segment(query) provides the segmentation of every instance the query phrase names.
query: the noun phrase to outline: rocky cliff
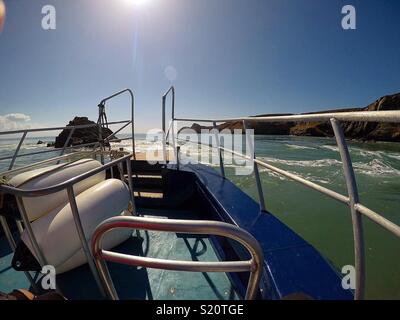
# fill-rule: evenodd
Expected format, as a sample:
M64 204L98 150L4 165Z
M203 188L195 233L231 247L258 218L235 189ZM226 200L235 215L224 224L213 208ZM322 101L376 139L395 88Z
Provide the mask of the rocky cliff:
M92 127L76 129L75 130L67 146L71 146L83 144L97 142L98 140L98 129L97 125ZM70 133L70 129L64 129L55 140L55 148L62 148L67 140ZM67 126L76 126L92 124L96 124L95 122L91 121L86 117L76 117L71 121L69 122ZM113 133L110 129L106 128L102 128L102 135L104 139Z
M328 137L333 137L333 132L331 126L328 122L309 122L305 123L283 122L270 123L260 122L251 122L248 127L255 130L255 134L262 135L286 135L305 136ZM400 142L400 124L393 123L376 123L354 122L343 122L343 127L346 137L350 139L354 139L366 141L385 141ZM362 108L356 108L329 110L323 111L324 113L333 112L366 111L400 110L400 93L389 95L382 97L366 107ZM231 130L238 129L243 129L242 122L232 122L218 125L219 130L227 129ZM198 133L203 129L211 129L211 127L200 126L199 124L194 124L190 127ZM259 115L255 117L265 117L273 115Z

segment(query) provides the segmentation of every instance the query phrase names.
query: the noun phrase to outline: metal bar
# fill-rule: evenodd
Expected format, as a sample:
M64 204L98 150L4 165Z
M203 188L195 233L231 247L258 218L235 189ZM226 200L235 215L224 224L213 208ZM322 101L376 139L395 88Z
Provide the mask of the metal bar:
M18 220L15 221L19 234L21 235L24 231L24 229L22 221Z
M70 131L70 132L65 142L61 152L60 155L61 156L63 155L65 151L68 146L69 142L72 137L73 133L75 132L75 128L72 128Z
M126 138L120 138L108 140L108 142L118 142L128 140L132 140L132 139L130 136Z
M277 173L301 184L309 188L324 194L332 198L348 205L349 203L349 198L341 194L320 185L307 180L297 175L271 165L257 159L254 161L261 166L272 171Z
M105 106L103 100L99 105L99 115L97 124L98 126L98 141L100 148L100 149L103 153L104 149L103 130L103 114ZM100 157L101 164L104 164L104 156L101 152Z
M129 125L131 124L131 121L129 121L129 122L125 124L120 128L116 131L114 132L104 139L106 141L112 140L111 138L115 137L115 140L121 140L114 136L117 134ZM130 138L132 137L128 138L128 139L132 139Z
M98 125L96 124L89 124L85 125L71 126L57 127L45 128L25 129L21 130L3 131L0 132L0 135L4 135L22 133L26 131L29 133L31 132L50 131L58 131L66 129L72 129L70 128L80 129L92 127L96 127ZM121 120L123 121L118 121L110 122L109 125L112 125L126 123L130 121L131 120Z
M178 163L179 159L178 161L178 154L177 145L175 139L175 131L174 120L172 120L172 127L171 125L172 133L172 145L174 152L176 162Z
M28 132L26 131L25 131L22 136L16 149L12 158L12 160L9 166L9 169L7 170L12 170L13 167L17 157L20 149L23 143Z
M77 232L79 236L82 247L93 276L99 288L102 295L105 296L105 293L101 284L98 271L92 257L86 238L80 217L73 188L71 185L67 190L70 205L74 220Z
M166 135L166 139L167 141L169 137L169 133L171 129L172 125L172 119L169 124L168 130L167 130Z
M356 274L356 282L355 299L359 300L364 298L365 284L365 255L363 231L362 219L362 215L357 211L356 204L359 203L359 198L356 180L349 151L347 145L341 125L336 119L331 119L331 123L334 131L337 143L342 161L345 178L350 201L350 207L353 227L354 245L355 264Z
M89 155L96 152L97 151L78 151L80 152L76 152L73 154L69 154L61 156L62 157L59 156L41 161L33 164L22 167L20 167L16 169L10 170L0 173L1 176L7 176L15 173L21 171L44 164L59 160L67 159L74 156L81 154L87 153Z
M251 270L252 265L251 261L204 262L192 261L185 261L161 259L155 258L136 256L103 250L99 251L99 257L107 261L141 267L178 271L199 272L247 272Z
M305 114L301 114L278 116L248 117L218 119L186 118L176 118L175 121L196 122L230 122L243 121L254 122L252 121L261 122L303 122L324 121L328 122L332 118L342 121L371 122L377 122L400 123L400 111L396 110L394 111L365 111L347 112L325 113Z
M61 183L42 189L24 190L9 186L5 185L0 185L0 191L13 194L17 196L27 197L31 197L42 196L57 192L65 189L100 172L104 171L116 165L120 162L125 161L127 157L131 157L131 154L120 158L110 162L98 168L93 169L87 172L70 179Z
M179 172L180 168L180 146L177 146L177 154L176 158L177 162L177 169Z
M380 226L384 228L394 234L395 236L400 237L400 226L399 226L388 220L379 214L368 208L359 203L358 202L355 206L356 210L361 213L375 223Z
M215 134L217 149L219 153L220 168L221 174L222 177L225 178L225 174L223 158L222 151L220 144L219 136L219 132L217 127L216 122L213 122L213 129L215 130Z
M92 237L91 246L96 264L100 269L105 269L100 273L102 282L105 290L112 299L115 295L110 290L111 287L115 290L111 278L104 277L107 266L102 261L103 258L117 262L172 270L180 270L206 272L210 271L223 272L232 272L238 270L238 272L250 271L253 275L251 277L245 299L254 299L257 294L262 271L263 261L263 255L261 247L255 238L250 234L234 225L216 221L163 219L136 217L115 217L106 220L99 225L94 232ZM172 261L150 258L129 256L101 250L101 241L105 233L116 228L127 228L132 229L182 233L215 235L230 238L242 244L249 252L252 260L236 262L204 262L182 261Z
M135 160L136 158L135 145L135 137L134 122L134 118L135 100L134 95L131 89L127 88L120 91L111 95L108 97L103 99L100 103L100 104L104 104L109 100L124 93L128 93L130 95L131 101L131 124L132 122L131 131L132 136L131 138L132 142L132 146L133 156Z
M169 126L167 132L163 131L163 156L166 164L167 162L167 149L166 147L168 142L168 146L169 145L168 141L169 137L169 133L171 129L173 121L171 120L169 124ZM168 154L169 156L169 153Z
M44 150L36 152L27 153L25 154L21 154L17 155L17 158L21 157L34 155L48 153L56 152L61 150L63 148L53 148L55 149L48 150ZM72 146L66 148L66 150L67 150L86 147L91 146L98 144L98 142L92 142L94 143L90 143ZM11 156L6 156L8 157L4 157L0 158L0 161L5 160L11 159L13 157Z
M175 119L175 89L172 85L165 93L162 97L162 130L166 136L166 139L170 130L171 127L172 129L172 142L176 161L178 161L177 157L177 153L175 141L174 123ZM165 114L166 106L166 99L168 95L171 91L172 95L172 104L171 119L170 128L168 129L168 133L166 133L165 129L166 127L165 122L166 118ZM166 147L164 145L164 151L166 151ZM167 142L165 138L165 143ZM166 156L166 154L163 155Z
M247 129L248 129L246 121L243 121L243 128L244 128L247 141L247 144L250 150L250 155L251 153L253 165L257 188L259 200L260 210L265 212L266 210L263 191L262 184L258 168L258 163L255 161L256 157L254 145L254 141L252 140L250 135L247 133Z
M132 169L131 165L132 165L131 159L130 157L126 159L127 172L128 178L128 183L130 191L130 195L134 213L137 215L136 207L135 203L133 186L132 173Z
M347 205L350 205L350 201L349 197L347 197L330 189L326 188L315 183L309 181L297 175L271 165L256 159L256 161L259 165L299 183L311 189L321 193L331 198ZM355 206L360 213L361 213L378 225L384 228L400 238L400 226L397 225L383 217L378 213L358 203ZM250 158L234 151L226 148L222 148L225 152L229 152L231 153L249 160L251 160Z
M266 163L258 159L253 159L257 164L263 167L286 177L314 190L324 194L332 198L348 205L349 203L349 198L334 191L307 180L297 175L276 167ZM222 150L247 160L252 160L252 158L224 147L221 147ZM187 142L201 145L210 146L209 144L205 144L200 142L187 141ZM183 139L178 139L183 141Z
M26 211L23 201L21 197L17 196L16 199L21 216L22 217L29 240L32 246L33 252L41 266L47 265L47 261L38 243L35 235L32 228L28 217Z

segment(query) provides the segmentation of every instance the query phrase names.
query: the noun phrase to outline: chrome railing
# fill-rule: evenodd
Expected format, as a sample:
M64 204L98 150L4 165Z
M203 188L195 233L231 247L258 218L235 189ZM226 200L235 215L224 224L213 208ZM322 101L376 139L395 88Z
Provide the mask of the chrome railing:
M264 196L258 166L261 166L276 173L299 183L307 187L326 195L347 205L350 209L352 220L354 244L354 254L356 274L356 287L354 296L356 300L363 299L365 291L365 258L364 237L362 223L362 217L364 216L378 225L382 227L398 237L400 237L400 226L392 222L385 218L380 214L366 207L360 203L355 175L348 147L340 121L375 122L400 123L400 111L367 111L323 113L280 116L246 117L238 118L216 119L188 118L177 118L173 112L171 122L201 122L210 123L215 130L217 127L217 123L236 122L242 122L244 129L248 128L249 123L254 122L263 122L267 123L276 122L310 122L323 121L330 122L333 129L334 136L336 140L343 166L347 189L347 196L308 180L300 176L276 167L257 159L252 139L248 139L251 157L220 146L219 141L216 146L199 142L192 142L194 143L218 149L219 154L221 176L225 178L223 155L224 151L248 160L253 163L260 208L261 211L265 211ZM217 129L216 135L217 141L220 139L219 134ZM163 112L165 112L165 104L163 104ZM180 141L179 136L175 140ZM191 141L181 140L190 143ZM165 116L162 117L164 122Z
M179 158L178 160L177 145L176 147L174 132L175 132L174 123L175 123L173 120L175 116L175 89L172 85L164 94L162 97L162 131L164 135L163 140L164 140L163 147L163 153L165 162L167 162L167 152L166 145L169 144L169 134L171 131L173 149L175 158L178 164ZM171 95L171 120L167 132L166 129L166 100L170 93Z
M112 99L125 93L128 93L130 97L131 101L131 120L124 126L104 140L108 140L115 136L115 134L116 134L122 130L131 123L131 130L132 150L134 158L136 157L135 150L135 137L134 118L135 100L134 95L131 89L124 89L109 96L101 100L99 104L99 117L98 124L100 124L101 114L102 110L103 112L107 101L111 100ZM101 133L100 134L99 140L102 140Z
M29 239L32 245L35 256L37 257L41 266L47 265L46 258L39 246L34 234L23 203L22 198L27 197L34 197L48 195L63 190L67 191L69 202L80 241L92 273L100 289L102 290L97 270L87 242L85 236L79 214L79 210L73 188L75 184L100 172L110 170L116 165L120 171L124 161L126 163L131 200L134 212L136 210L134 201L132 175L131 158L135 156L134 117L134 97L133 92L129 89L124 89L102 100L99 105L104 116L106 102L111 99L124 93L129 93L131 100L131 120L98 123L83 125L59 127L17 130L0 132L0 136L18 134L23 133L12 156L1 157L0 161L11 160L8 170L0 173L0 176L8 178L16 173L27 170L31 168L50 163L58 163L63 160L67 160L78 155L88 155L95 156L100 154L102 158L102 166L75 177L62 183L42 189L25 190L6 185L0 185L0 193L7 193L15 196L19 207L22 220ZM54 148L47 150L38 151L21 154L19 152L28 133L37 132L59 131L65 129L70 131L67 138L62 148ZM132 141L132 153L104 165L103 155L108 153L104 151L104 145L110 142L114 142L128 139ZM99 139L95 142L77 145L68 146L74 132L79 129L89 128L92 127L99 127ZM55 157L14 169L16 158L61 151L59 156ZM4 230L5 235L12 250L15 251L16 245L14 238L6 219L0 215L0 222ZM112 134L103 139L102 134L102 127L106 125L116 125L123 124L120 128ZM120 132L131 124L132 137L121 139L115 139L115 135ZM63 154L68 150L80 148L92 147L92 150L80 151L65 155ZM33 286L35 285L30 273L26 272L26 276ZM16 220L19 232L23 231L21 222ZM121 181L125 178L121 173Z
M96 265L99 271L100 277L104 290L109 298L114 300L118 299L118 295L107 267L106 261L142 267L168 270L198 272L250 272L250 276L245 297L248 300L255 299L257 295L263 267L263 255L262 250L258 242L252 235L236 226L222 222L201 220L197 221L193 220L159 219L155 218L133 217L114 217L106 220L97 227L92 237L91 246ZM241 261L229 261L207 262L170 260L124 254L110 251L103 250L101 246L101 240L106 233L119 228L126 228L140 230L145 230L191 234L213 235L220 236L232 239L240 243L247 249L251 256L251 260Z
M13 155L9 156L0 157L0 161L11 160L8 170L12 170L15 164L17 158L35 155L55 152L60 151L60 157L64 154L66 150L88 147L99 145L99 142L95 142L71 146L67 147L72 137L73 132L78 129L83 129L93 127L97 127L97 124L88 124L86 125L69 126L61 127L42 128L7 131L0 132L0 136L10 135L22 133L20 140L16 149ZM71 130L62 148L52 148L48 150L44 150L19 154L22 145L25 140L28 133L39 132L58 131L63 130ZM114 125L121 124L128 125L132 122L129 120L120 121L110 122L109 125Z
M68 198L75 224L83 250L92 273L104 297L103 288L99 280L99 275L93 260L93 257L89 248L81 221L74 191L73 186L81 181L86 179L101 172L112 168L125 162L127 167L128 173L130 172L132 154L129 154L106 164L63 182L46 188L38 189L30 189L26 190L6 185L0 185L0 192L13 195L16 197L22 219L28 236L33 248L34 254L38 259L41 266L47 265L45 254L42 251L36 239L36 237L32 229L22 198L43 196L55 193L63 190L67 190ZM135 210L133 191L132 175L128 174L128 178L131 200L135 212ZM8 226L4 226L7 234L9 242L15 244L14 240ZM124 180L124 176L121 174L121 180ZM11 247L15 250L15 245Z
M131 99L131 119L119 121L107 122L107 125L115 125L122 124L122 126L113 133L104 139L103 140L101 128L104 123L96 123L84 125L68 126L60 127L42 128L24 129L20 130L4 131L0 132L0 136L19 134L23 133L12 156L0 157L0 161L11 160L8 170L12 170L17 158L60 151L60 156L64 155L67 150L88 147L94 147L99 146L102 150L105 143L121 140L122 139L114 139L116 134L120 132L128 126L131 125L131 137L129 138L132 142L132 150L135 157L134 114L134 95L131 89L124 89L101 100L99 107L104 113L106 102L125 93L128 93ZM29 133L38 132L59 131L61 130L70 130L69 134L62 148L55 148L34 152L19 154L20 149L28 134ZM70 141L75 131L78 129L92 128L90 127L99 127L99 138L97 142L75 145L68 147Z

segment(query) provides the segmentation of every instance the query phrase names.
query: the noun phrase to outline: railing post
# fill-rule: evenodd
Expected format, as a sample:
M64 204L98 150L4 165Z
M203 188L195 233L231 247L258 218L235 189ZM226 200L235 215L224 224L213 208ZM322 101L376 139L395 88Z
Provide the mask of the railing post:
M137 215L135 202L134 197L133 183L132 176L132 171L131 162L132 164L131 158L127 158L126 161L127 171L128 179L128 183L130 191L130 195L134 213Z
M25 230L26 230L33 249L33 251L37 258L39 263L42 267L45 265L47 265L47 261L38 243L35 235L32 228L24 205L21 197L16 197L17 203L20 210L20 213L25 226Z
M68 147L69 141L70 141L75 130L74 126L70 131L70 132L63 146L63 148L60 153L60 156L63 156L67 147ZM59 161L56 163L58 164L61 162Z
M365 256L364 243L362 219L362 215L357 210L356 206L359 202L359 197L355 174L353 168L351 158L342 128L340 124L336 119L332 118L331 122L339 150L343 165L344 174L345 178L350 201L349 205L351 211L353 230L356 277L356 282L355 299L360 300L364 298L365 284Z
M172 96L172 102L171 121L171 125L170 129L172 129L172 143L174 151L174 153L176 161L178 161L177 156L177 150L175 140L174 126L175 116L175 89L172 85L168 90L162 97L162 130L164 133L165 138L164 141L164 157L166 160L166 147L169 130L168 129L168 133L166 133L165 119L166 99L169 93L171 92Z
M177 146L176 148L177 152L176 155L177 165L177 169L179 172L180 166L180 158L179 160L180 154L180 146Z
M102 296L104 297L106 296L102 285L100 279L99 275L98 270L95 264L87 242L85 234L79 214L78 208L73 188L73 186L69 186L67 189L68 196L70 205L74 220L77 232L79 236L82 247L93 276L100 290Z
M218 129L216 123L217 122L213 122L213 128L215 132L216 143L218 152L219 152L219 158L221 175L224 179L225 178L225 174L223 158L222 154L223 152L220 145L219 134Z
M175 159L178 164L179 159L178 161L178 157L177 142L175 137L175 133L174 130L175 132L174 120L170 120L172 121L171 131L172 129L171 137L172 135L172 146L174 150Z
M100 107L99 108L99 112L98 129L98 137L100 149L100 155L101 163L104 164L104 153L103 155L104 147L104 143L102 135L102 125L100 115L101 114Z
M254 171L256 182L259 199L260 210L264 212L266 211L266 210L262 185L257 162L255 162L256 156L255 151L254 142L251 138L251 136L247 134L247 128L248 130L247 124L245 120L243 120L243 127L245 131L245 134L252 159Z
M29 131L24 131L24 132L15 151L11 162L8 170L12 170L12 169L14 165L20 149L23 143L28 132Z
M131 99L131 125L132 143L132 147L133 157L136 161L135 137L134 118L135 100L133 92L129 89L128 89Z

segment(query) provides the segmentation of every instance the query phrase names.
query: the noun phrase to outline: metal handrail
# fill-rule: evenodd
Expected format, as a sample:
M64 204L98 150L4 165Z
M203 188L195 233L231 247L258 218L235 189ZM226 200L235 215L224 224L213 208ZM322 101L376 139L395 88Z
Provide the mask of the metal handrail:
M164 94L162 97L162 132L164 133L163 150L164 156L164 160L167 161L167 153L166 149L167 141L169 137L169 132L172 131L172 141L174 153L176 161L177 163L178 161L178 153L175 142L174 130L175 114L175 90L174 86L171 86ZM166 100L168 96L171 92L172 96L171 109L171 120L170 125L167 132L166 130L166 122L165 124L166 119L165 115L166 107Z
M110 299L117 300L118 296L105 261L137 266L160 269L180 271L203 272L250 272L250 276L248 284L245 298L249 300L256 298L263 267L263 255L262 250L257 240L249 233L234 225L216 221L167 219L136 217L114 217L106 220L99 225L94 232L92 237L91 246L96 265L99 271L104 290ZM101 249L101 241L104 235L112 230L118 228L126 228L139 230L168 232L192 234L214 235L226 237L238 241L247 249L251 256L251 260L241 261L205 262L168 260L123 254Z
M349 206L352 214L354 241L357 281L357 285L355 293L355 300L363 299L365 288L365 263L364 240L361 217L365 216L372 221L390 232L400 238L400 226L383 217L382 215L366 207L360 203L356 191L356 182L352 165L342 128L336 119L331 119L331 121L337 141L345 172L345 177L348 188L349 196L345 196L337 192L313 182L307 180L297 175L264 162L254 157L250 157L221 146L215 147L211 145L199 142L195 142L184 140L177 138L177 140L203 145L230 153L253 162L263 167L286 177L314 190L326 195ZM396 112L397 116L400 116L400 112ZM260 201L260 207L262 206Z
M208 119L178 118L172 117L172 121L191 122L207 122L212 124L214 129L216 128L216 123L227 122L243 122L243 127L246 129L247 122L263 122L267 123L278 122L310 122L323 121L331 123L336 140L343 165L344 172L348 194L347 197L341 194L305 179L299 176L282 169L275 167L257 159L254 153L254 147L250 143L252 157L249 157L217 145L219 152L221 172L222 177L225 177L223 159L221 150L230 152L236 155L247 159L253 162L255 175L259 197L259 202L261 211L265 208L264 199L260 177L258 171L258 165L262 166L321 193L348 205L351 211L352 219L354 242L354 251L356 274L356 282L355 299L363 299L365 290L365 261L364 238L362 224L362 216L365 216L377 224L400 238L400 227L382 216L378 213L360 204L358 194L356 180L348 148L340 121L365 122L377 122L400 123L400 110L394 110L392 111L366 111L344 112L334 112L288 115L232 118L224 119ZM202 146L203 143L196 142ZM210 147L215 148L214 146L207 145Z
M39 128L23 129L19 130L5 131L0 131L0 135L7 135L20 133L24 133L25 131L30 132L52 131L59 131L61 130L74 128L77 129L82 129L92 127L96 127L99 125L95 124L87 124L87 125L67 126L59 127ZM126 123L130 121L131 120L123 120L119 121L109 122L109 125L113 125Z
M24 190L6 185L0 185L0 192L8 193L13 195L16 197L22 219L23 219L26 230L34 251L39 260L39 262L42 266L47 264L45 256L39 246L37 240L31 227L30 223L22 198L25 197L36 197L51 194L63 190L67 190L69 201L75 224L80 240L82 248L86 257L93 276L97 283L102 294L104 295L95 264L88 245L86 241L85 235L79 214L78 206L77 206L73 187L75 184L92 176L120 164L126 162L127 169L128 173L131 173L131 162L132 154L130 154L105 164L98 168L96 168L58 184L49 187L38 189L30 189ZM135 209L133 193L132 175L128 176L129 187L130 191L132 204ZM8 239L11 245L13 238ZM3 229L9 229L7 224ZM122 175L120 179L124 179Z
M62 156L65 152L67 150L86 147L92 146L96 146L99 142L88 143L84 144L76 145L68 147L68 143L72 137L72 135L76 129L80 129L93 127L97 127L99 124L89 124L85 125L69 126L64 127L29 129L12 131L8 131L0 132L0 135L7 135L24 132L13 155L9 156L1 157L0 161L12 159L11 160L8 170L12 170L15 163L16 159L22 157L35 155L39 154L50 153L60 151L60 156ZM45 150L33 152L23 153L25 154L19 154L20 149L28 133L33 132L49 131L60 130L71 130L62 148L54 148L50 150ZM130 120L125 120L121 121L110 122L109 125L118 124L125 124L123 128L133 122Z
M20 167L10 170L5 171L0 173L0 176L4 176L7 177L18 172L25 171L28 169L41 165L53 162L59 161L73 157L75 157L78 155L92 155L92 156L99 152L98 150L93 150L91 151L78 151L73 153L55 157L37 162L36 162L32 164Z
M323 113L307 114L298 114L282 116L260 116L235 118L219 119L183 118L175 118L176 121L193 122L210 122L208 123L217 122L234 122L238 121L259 122L308 122L329 121L333 118L339 121L366 122L377 122L400 123L400 110L394 110L392 111L364 111Z
M133 153L106 164L63 182L46 188L25 190L4 185L0 185L0 192L8 193L14 195L16 198L21 215L23 221L34 252L41 265L47 264L45 256L39 246L30 224L22 198L25 197L34 197L46 195L63 190L67 191L69 201L75 224L81 243L82 248L85 254L92 273L102 292L102 287L99 282L98 274L86 240L77 205L73 187L77 183L91 176L111 168L114 166L122 167L122 162L126 162L131 201L134 211L135 207L133 192L133 188L131 162L131 157L135 158L134 116L134 97L133 92L129 89L124 89L100 101L100 105L104 108L106 102L111 99L126 92L131 96L131 120L117 121L107 123L107 125L124 124L118 130L104 139L101 134L101 124L97 123L83 125L59 127L17 130L0 132L0 135L8 135L22 133L23 134L13 155L0 158L0 161L11 159L8 171L1 173L7 177L12 174L40 164L43 164L55 161L59 162L82 152L64 156L66 150L91 146L95 147L100 146L100 150L96 150L90 153L96 154L100 153L103 161L104 150L103 147L106 142L113 142L116 134L131 124L132 130L132 147ZM56 148L49 150L44 150L37 152L31 152L19 155L19 151L26 137L29 132L54 131L65 130L71 130L62 148ZM98 127L100 132L99 141L91 143L76 145L68 147L69 142L73 134L76 129L90 128L91 127ZM28 156L45 153L56 152L61 151L59 156L13 170L15 160L19 157ZM0 221L12 249L15 250L15 243L8 225L4 217L0 217ZM31 280L29 273L27 273L28 280ZM121 175L121 179L124 179L124 175Z
M96 142L91 142L93 143L89 143L83 144L70 146L65 148L55 148L48 150L37 151L28 153L14 155L12 156L1 157L0 160L1 161L17 158L35 155L49 153L74 149L87 147L94 146L98 145L100 143ZM9 170L12 170L12 168L10 165ZM60 154L61 157L64 154Z
M90 177L96 174L115 166L119 163L123 161L127 161L132 158L132 154L130 154L112 161L105 164L100 167L96 168L74 177L70 179L55 185L44 188L36 189L21 189L6 185L0 185L0 191L22 197L33 197L42 196L58 192L72 186L77 183Z
M126 88L111 95L101 100L100 104L98 105L102 105L104 106L107 101L125 93L128 93L130 97L131 101L131 119L130 121L132 125L131 126L131 132L132 138L131 136L132 142L132 150L134 159L136 159L135 146L135 140L134 119L135 99L134 94L132 90L128 88ZM107 123L110 124L112 123Z

